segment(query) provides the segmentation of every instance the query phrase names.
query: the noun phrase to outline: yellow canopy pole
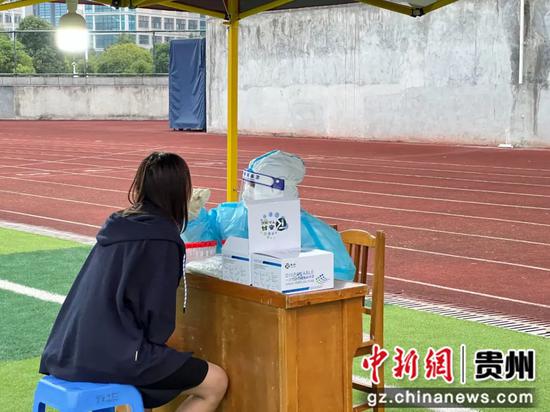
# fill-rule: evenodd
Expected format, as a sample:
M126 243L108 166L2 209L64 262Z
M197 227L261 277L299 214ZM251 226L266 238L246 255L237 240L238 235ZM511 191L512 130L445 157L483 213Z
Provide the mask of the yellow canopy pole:
M239 0L228 0L229 19L228 40L228 59L227 63L228 67L227 98L227 173L226 192L227 201L238 201L238 180L237 176L238 164L238 23L239 25L238 16Z

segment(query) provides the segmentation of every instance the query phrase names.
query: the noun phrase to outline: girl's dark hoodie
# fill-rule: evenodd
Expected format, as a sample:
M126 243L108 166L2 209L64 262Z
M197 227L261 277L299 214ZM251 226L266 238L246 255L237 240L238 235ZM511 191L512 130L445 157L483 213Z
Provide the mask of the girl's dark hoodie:
M162 379L175 371L192 355L188 352L178 352L164 345L175 329L176 303L176 291L181 277L185 249L176 225L157 208L149 204L145 206L146 213L126 216L116 213L109 217L97 235L97 242L83 266L62 306L41 358L40 372L71 381L114 382L138 386L150 384Z

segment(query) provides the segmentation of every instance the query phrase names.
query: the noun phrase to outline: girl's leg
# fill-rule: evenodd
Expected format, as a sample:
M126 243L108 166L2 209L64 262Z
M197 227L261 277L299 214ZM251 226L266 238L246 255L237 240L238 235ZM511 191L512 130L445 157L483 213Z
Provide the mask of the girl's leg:
M226 392L228 384L228 377L224 370L220 367L209 362L209 367L208 372L203 382L198 386L182 393L190 396L178 407L177 412L214 412L217 407L223 398Z

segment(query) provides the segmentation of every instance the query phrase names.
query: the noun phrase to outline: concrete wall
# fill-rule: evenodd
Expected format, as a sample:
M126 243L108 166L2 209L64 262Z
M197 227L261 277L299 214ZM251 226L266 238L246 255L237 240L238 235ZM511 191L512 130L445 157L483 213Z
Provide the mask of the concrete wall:
M168 81L167 77L40 77L0 77L0 119L168 119Z
M240 131L246 133L280 133L284 134L426 141L441 141L492 144L503 143L507 137L516 145L550 145L550 0L526 0L525 83L518 86L519 0L461 0L418 20L364 5L266 13L243 20L240 26ZM212 20L208 24L207 41L208 127L210 131L224 131L226 126L226 27Z

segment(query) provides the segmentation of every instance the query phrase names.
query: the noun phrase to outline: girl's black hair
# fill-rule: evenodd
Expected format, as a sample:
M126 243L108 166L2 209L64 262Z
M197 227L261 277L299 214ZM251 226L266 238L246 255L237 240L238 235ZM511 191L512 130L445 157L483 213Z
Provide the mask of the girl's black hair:
M180 230L185 230L188 220L188 203L192 194L192 183L189 169L184 159L175 153L153 152L143 160L139 166L128 193L128 199L131 206L121 212L125 215L144 213L144 203L150 202L160 209L168 216L172 218Z

